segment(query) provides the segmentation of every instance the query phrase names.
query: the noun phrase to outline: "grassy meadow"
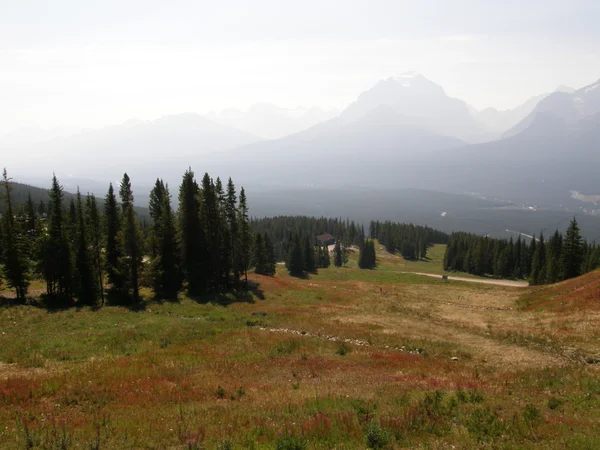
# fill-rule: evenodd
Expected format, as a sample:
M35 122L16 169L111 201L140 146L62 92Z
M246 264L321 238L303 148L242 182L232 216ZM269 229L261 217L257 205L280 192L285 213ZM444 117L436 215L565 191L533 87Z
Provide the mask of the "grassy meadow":
M413 271L442 274L443 246L435 246L428 261L410 262L378 250L379 266L374 270L357 270L355 253L346 268L327 268L305 279L289 277L281 265L275 278L251 275L251 292L193 299L183 296L171 302L152 302L152 292L144 291L145 302L135 309L107 306L93 312L88 308L51 311L31 306L0 306L0 448L171 449L229 449L502 448L600 448L600 309L599 272L546 288L519 288L455 282L403 273Z

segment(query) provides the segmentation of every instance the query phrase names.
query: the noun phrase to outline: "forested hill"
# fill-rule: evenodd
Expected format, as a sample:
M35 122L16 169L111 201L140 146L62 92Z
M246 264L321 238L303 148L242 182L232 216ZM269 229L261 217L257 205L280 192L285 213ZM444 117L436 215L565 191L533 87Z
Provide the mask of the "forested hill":
M31 199L36 208L37 213L42 214L47 212L49 201L49 190L17 182L11 182L11 199L17 210L25 205L28 199L28 195L31 195ZM136 206L135 209L139 219L149 221L149 213L147 207ZM76 193L63 192L65 204L68 206L71 200L76 201ZM6 202L0 200L0 214L4 213L7 207ZM104 198L98 198L99 208L103 208Z

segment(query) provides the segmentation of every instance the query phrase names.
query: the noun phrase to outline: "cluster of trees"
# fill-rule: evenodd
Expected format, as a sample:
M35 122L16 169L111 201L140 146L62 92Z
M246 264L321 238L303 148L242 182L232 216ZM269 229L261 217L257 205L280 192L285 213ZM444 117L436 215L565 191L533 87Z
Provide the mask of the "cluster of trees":
M371 221L369 229L371 238L378 239L381 244L385 246L387 251L391 253L399 252L406 259L413 260L426 258L428 248L433 244L444 244L448 243L450 236L443 232L428 227L402 223Z
M341 241L344 247L348 247L352 245L360 245L364 239L364 228L353 221L327 218L323 217L319 218L303 216L278 216L269 218L253 219L251 221L252 230L258 233L267 234L274 244L275 254L278 261L287 261L289 255L290 244L291 237L298 235L301 242L308 236L312 241L319 235L327 233L331 234L337 241Z
M580 275L600 267L600 248L594 244L590 245L582 239L576 219L572 219L564 237L557 229L547 242L541 232L539 238L533 238L530 244L520 237L516 240L493 239L466 233L454 233L450 238L444 258L444 269L450 271L461 271L479 275L491 275L502 278L528 279L532 285L553 283Z
M46 299L48 306L93 305L104 304L106 290L115 302L125 304L138 302L140 285L151 286L157 296L174 299L185 283L190 296L219 291L241 285L243 276L247 286L247 273L253 261L259 273L274 275L275 258L273 246L268 235L253 242L248 214L247 199L243 187L238 198L232 179L224 189L219 177L215 181L206 173L199 185L191 169L185 172L179 191L177 212L173 211L169 186L158 179L150 194L149 213L152 224L145 227L138 221L130 179L126 173L119 187L118 198L111 183L101 207L94 195L83 196L78 192L66 206L63 189L54 175L46 213L42 215L30 197L17 214L11 196L11 181L4 170L2 186L7 201L0 230L0 259L7 284L14 289L18 300L25 301L30 281L35 275L46 282Z
M330 256L327 246L318 245L315 243L316 237L309 235L302 235L297 233L289 235L288 241L285 246L287 250L287 256L285 260L286 267L290 275L297 276L302 276L308 273L317 273L319 268L326 268L330 266Z
M376 267L376 257L375 244L374 240L370 239L366 239L361 246L358 260L358 264L359 268L364 269L372 269Z

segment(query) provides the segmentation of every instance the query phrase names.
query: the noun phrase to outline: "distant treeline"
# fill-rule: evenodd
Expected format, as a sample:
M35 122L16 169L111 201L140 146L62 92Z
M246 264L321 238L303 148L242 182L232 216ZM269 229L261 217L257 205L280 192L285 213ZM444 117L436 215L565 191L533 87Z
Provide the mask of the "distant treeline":
M226 186L205 174L199 184L191 170L185 172L178 193L178 210L172 210L170 187L158 179L150 195L149 212L151 223L145 226L139 222L134 205L130 178L125 174L116 193L111 183L101 209L94 195L75 194L68 203L57 178L53 177L47 199L39 198L41 190L34 191L38 198L29 193L24 203L18 204L15 199L23 200L23 194L14 195L13 186L5 170L0 186L4 195L4 213L0 228L0 254L1 274L9 287L15 290L17 301L25 301L31 278L44 279L46 286L45 302L50 307L77 305L97 306L104 303L106 294L112 301L123 304L135 304L139 299L140 286L150 286L158 297L174 299L184 286L190 295L247 287L247 272L253 263L259 273L274 275L275 260L274 249L268 236L258 235L253 239L249 221L247 199L243 187L238 195L231 178Z
M308 238L310 245L317 245L316 237L327 233L332 235L336 241L340 240L347 247L354 245L360 245L364 239L364 228L353 221L320 217L320 218L301 216L278 216L269 218L252 219L250 224L253 231L262 234L267 234L274 245L277 261L286 261L289 255L290 243L297 234L300 243L304 243Z
M392 253L399 252L406 259L411 260L426 258L428 248L433 244L447 244L451 236L443 232L428 227L402 223L372 221L369 228L370 236L375 239L378 239L381 244L385 246L388 252Z
M520 237L516 240L497 239L459 232L451 234L444 258L444 270L465 272L477 275L489 275L500 278L528 279L533 285L551 283L575 277L600 267L600 248L593 244L589 244L582 239L577 222L574 218L563 236L557 229L547 242L541 232L539 238L533 237L530 244Z
M33 204L33 210L41 217L45 217L49 212L50 193L48 189L44 189L21 183L11 182L11 196L13 211L14 214L21 215L25 214L24 208L29 201ZM147 223L150 219L147 207L134 206L137 216L141 223ZM74 203L76 199L76 194L67 192L63 192L63 199L66 204ZM7 201L0 201L0 214L4 214L7 209ZM98 208L102 211L104 204L104 198L97 198Z

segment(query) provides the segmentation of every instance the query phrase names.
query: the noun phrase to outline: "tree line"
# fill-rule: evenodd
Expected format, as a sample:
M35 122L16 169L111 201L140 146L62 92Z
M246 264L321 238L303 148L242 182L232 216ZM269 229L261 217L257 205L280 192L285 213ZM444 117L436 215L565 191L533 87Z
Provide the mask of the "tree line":
M388 252L393 253L399 252L405 259L410 260L422 259L426 258L428 249L432 244L444 244L448 243L450 236L442 231L436 230L429 227L403 223L371 221L369 228L371 238L378 239Z
M231 178L225 187L218 177L215 181L206 173L199 184L190 168L184 174L178 192L178 208L174 211L169 186L158 178L151 192L149 205L150 225L140 223L135 209L131 181L125 173L117 192L111 183L102 203L92 194L83 195L78 191L69 204L65 203L65 193L55 175L52 180L46 212L40 214L40 204L34 204L30 194L25 204L17 209L11 196L12 183L5 169L1 185L5 200L5 210L0 228L0 262L5 283L14 290L18 301L25 301L31 279L35 277L43 280L46 286L45 301L49 307L80 305L99 306L108 299L118 304L134 304L140 300L140 286L151 287L155 295L164 298L175 298L184 286L190 296L247 286L247 272L253 264L258 274L273 275L275 271L275 252L269 236L264 234L251 235L247 199L244 188L238 194Z
M340 241L343 246L348 247L360 244L364 238L364 227L352 221L335 218L300 216L277 216L268 218L255 218L251 219L252 230L258 233L267 234L274 246L277 261L287 261L293 239L297 234L301 245L309 238L316 246L316 237L327 233L333 236L336 241Z
M500 278L528 279L532 285L553 283L578 276L600 267L600 248L594 244L588 244L581 236L579 227L574 217L563 236L557 229L547 241L541 232L538 238L534 236L530 243L520 237L516 240L496 239L460 232L451 234L444 257L444 270L465 272L477 275L489 275Z

